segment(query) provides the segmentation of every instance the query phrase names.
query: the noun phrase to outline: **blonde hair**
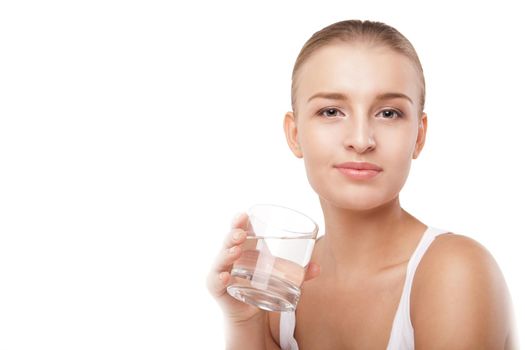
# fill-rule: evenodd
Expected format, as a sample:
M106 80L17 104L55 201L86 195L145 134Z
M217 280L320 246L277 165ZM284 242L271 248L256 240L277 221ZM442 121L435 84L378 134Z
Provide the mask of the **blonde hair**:
M304 44L297 58L293 69L292 78L291 98L292 108L295 112L295 98L297 87L297 75L299 70L307 59L318 49L338 41L346 43L352 43L356 42L361 43L368 44L372 46L383 46L407 57L414 65L419 75L420 92L419 101L420 102L418 116L423 112L425 103L425 81L422 66L415 50L409 40L396 29L381 22L372 21L350 20L345 20L330 25L313 34L311 38Z

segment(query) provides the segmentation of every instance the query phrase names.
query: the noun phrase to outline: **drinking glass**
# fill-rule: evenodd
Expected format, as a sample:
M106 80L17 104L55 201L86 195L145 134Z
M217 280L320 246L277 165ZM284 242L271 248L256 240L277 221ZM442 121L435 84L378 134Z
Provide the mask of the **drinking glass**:
M253 206L248 210L247 239L241 246L242 252L240 258L234 262L231 272L232 279L226 291L235 298L268 311L295 311L301 293L300 288L304 280L305 268L310 260L318 232L318 225L309 217L295 210L283 206L268 204L258 204Z

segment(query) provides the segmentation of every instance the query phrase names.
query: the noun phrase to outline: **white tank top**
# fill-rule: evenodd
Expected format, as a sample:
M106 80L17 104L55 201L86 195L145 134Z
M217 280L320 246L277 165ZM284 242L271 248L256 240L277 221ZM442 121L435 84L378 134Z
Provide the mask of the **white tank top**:
M405 281L400 301L398 305L390 335L390 338L386 350L414 350L414 333L410 317L410 296L412 284L417 266L430 245L437 236L444 233L448 233L448 231L429 226L420 240L408 263ZM280 346L282 350L298 350L298 344L293 336L295 327L295 312L282 312L280 316Z

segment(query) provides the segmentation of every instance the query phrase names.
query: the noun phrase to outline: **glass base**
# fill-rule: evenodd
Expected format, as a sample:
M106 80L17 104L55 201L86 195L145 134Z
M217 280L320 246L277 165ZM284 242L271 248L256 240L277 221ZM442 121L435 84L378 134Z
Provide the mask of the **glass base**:
M255 306L267 311L287 312L295 310L300 296L300 289L292 284L288 282L271 275L266 276L267 283L265 283L265 289L255 288L252 282L253 272L245 269L234 269L230 272L235 281L227 287L227 292L233 297L244 302Z

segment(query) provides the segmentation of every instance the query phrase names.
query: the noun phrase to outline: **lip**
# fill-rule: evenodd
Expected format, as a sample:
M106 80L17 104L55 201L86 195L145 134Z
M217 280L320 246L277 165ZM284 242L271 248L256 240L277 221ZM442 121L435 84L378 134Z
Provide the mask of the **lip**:
M382 171L382 168L372 163L362 162L345 162L347 163L343 163L335 165L336 168L354 169L357 170L369 170Z
M379 174L382 170L382 168L374 164L365 162L347 162L345 163L338 164L334 166L344 175L353 179L360 180L364 180L373 178Z

